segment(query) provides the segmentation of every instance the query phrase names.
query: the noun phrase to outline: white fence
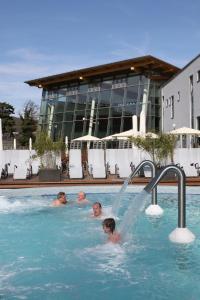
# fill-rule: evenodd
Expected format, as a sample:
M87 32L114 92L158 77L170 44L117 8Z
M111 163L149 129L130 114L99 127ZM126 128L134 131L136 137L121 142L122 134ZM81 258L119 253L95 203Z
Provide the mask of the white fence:
M92 174L94 178L106 178L106 166L108 166L110 174L118 174L120 178L124 178L130 175L131 171L131 168L135 167L142 161L146 159L151 159L149 155L145 152L135 148L130 149L88 149L88 162L89 170L92 170ZM32 173L37 175L39 167L39 159L33 160L30 157L36 152L27 150L0 150L0 173L5 166L5 164L9 164L8 169L9 175L14 175L14 178L20 179L25 177L26 171L32 165ZM200 148L179 148L175 149L174 158L174 163L180 165L183 169L187 177L199 176L198 169L195 168L195 164L200 165ZM83 174L81 156L81 149L71 149L69 152L69 178L83 178ZM60 158L58 160L58 164L59 166Z

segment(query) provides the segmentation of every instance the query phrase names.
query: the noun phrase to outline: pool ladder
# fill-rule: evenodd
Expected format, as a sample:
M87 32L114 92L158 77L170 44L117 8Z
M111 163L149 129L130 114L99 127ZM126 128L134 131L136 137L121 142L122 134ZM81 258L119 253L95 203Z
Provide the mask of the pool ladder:
M162 208L157 204L157 186L161 179L170 171L174 172L177 176L178 180L178 227L169 235L169 239L173 242L180 243L189 243L195 240L195 236L186 226L186 181L185 179L186 177L183 169L176 165L169 165L165 167L157 174L156 166L155 163L149 160L144 160L135 168L131 174L126 180L126 185L121 187L123 189L140 170L146 165L150 167L152 175L152 179L147 185L144 189L147 192L152 192L152 198L151 205L145 210L146 214L155 216L157 215L161 215L163 212Z
M164 176L167 172L172 171L177 175L178 179L178 227L170 233L169 238L172 242L179 243L189 243L195 240L195 236L186 226L186 182L185 178L186 178L184 171L179 167L175 165L169 165L165 167L164 167L162 171L154 177L144 189L146 192L150 192L154 190L157 186L160 181Z

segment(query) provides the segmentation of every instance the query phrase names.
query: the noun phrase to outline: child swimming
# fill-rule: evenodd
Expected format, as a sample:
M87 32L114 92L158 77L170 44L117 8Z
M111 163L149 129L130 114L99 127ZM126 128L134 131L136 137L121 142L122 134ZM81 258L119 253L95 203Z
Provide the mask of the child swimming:
M115 221L113 218L106 218L102 223L103 229L106 234L108 234L108 242L117 243L119 243L121 241L121 237L120 235L115 229L116 226Z

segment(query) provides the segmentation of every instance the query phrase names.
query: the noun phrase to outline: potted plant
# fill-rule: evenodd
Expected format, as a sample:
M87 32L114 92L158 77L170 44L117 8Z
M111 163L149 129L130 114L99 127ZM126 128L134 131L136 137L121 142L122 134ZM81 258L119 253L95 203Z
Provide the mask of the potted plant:
M39 179L41 181L60 181L61 179L61 169L57 167L56 158L60 155L61 157L61 151L64 150L65 146L63 141L59 141L55 142L50 138L46 132L39 132L39 133L36 138L36 141L34 145L34 148L36 152L36 157L40 158Z

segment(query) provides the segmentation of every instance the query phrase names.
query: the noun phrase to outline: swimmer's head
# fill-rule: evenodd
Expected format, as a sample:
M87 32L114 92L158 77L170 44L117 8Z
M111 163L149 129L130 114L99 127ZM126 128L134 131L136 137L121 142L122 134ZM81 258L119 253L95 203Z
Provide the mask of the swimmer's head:
M82 191L81 190L78 194L78 200L80 201L85 199L86 198L86 194Z
M93 213L95 217L99 217L102 213L102 206L100 202L95 202L92 207L93 209Z
M113 233L115 229L115 220L112 218L106 218L102 223L103 228L105 233Z
M67 203L66 196L65 192L59 192L57 195L57 199L58 199L64 204L66 204Z

